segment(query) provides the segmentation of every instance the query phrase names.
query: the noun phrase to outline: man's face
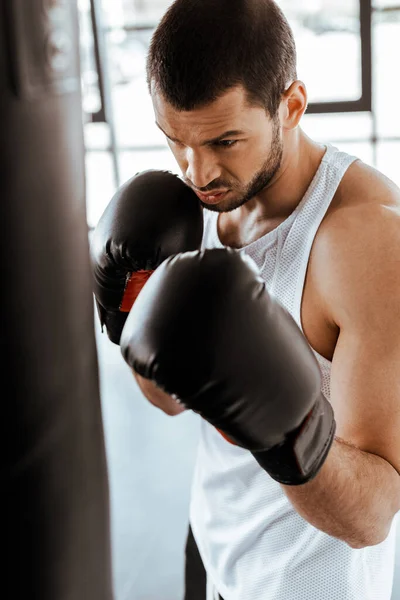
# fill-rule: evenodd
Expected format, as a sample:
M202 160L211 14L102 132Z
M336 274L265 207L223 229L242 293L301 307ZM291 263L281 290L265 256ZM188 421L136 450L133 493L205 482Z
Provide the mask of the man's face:
M228 91L214 102L202 108L183 112L175 109L159 94L153 91L152 98L157 124L166 136L170 148L182 172L184 180L197 194L203 206L217 212L227 212L240 207L262 191L275 176L281 164L283 148L279 118L271 119L263 108L249 105L243 87L237 87Z

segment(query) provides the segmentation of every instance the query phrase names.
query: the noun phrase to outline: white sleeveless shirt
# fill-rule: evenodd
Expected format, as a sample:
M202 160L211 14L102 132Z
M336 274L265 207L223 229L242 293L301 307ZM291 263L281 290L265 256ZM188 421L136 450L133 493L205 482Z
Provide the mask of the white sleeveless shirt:
M207 574L207 600L218 598L217 590L225 600L390 600L393 583L397 518L395 518L389 536L382 544L361 549L352 549L346 543L324 533L307 522L295 510L279 484L266 474L248 451L230 444L206 420L200 420L200 437L191 489L190 522ZM250 256L258 266L270 292L286 307L301 328L300 309L307 265L315 235L346 170L356 158L329 146L305 195L293 213L275 229L240 250ZM217 213L204 210L205 226L202 248L223 247L217 233ZM330 400L330 361L315 352L322 371L322 392Z

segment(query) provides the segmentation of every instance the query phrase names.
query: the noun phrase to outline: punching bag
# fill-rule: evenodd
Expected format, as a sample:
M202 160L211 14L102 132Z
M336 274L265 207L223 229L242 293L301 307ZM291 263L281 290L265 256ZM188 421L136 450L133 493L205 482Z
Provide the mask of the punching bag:
M84 152L80 84L77 5L73 0L0 0L0 68L1 298L2 393L1 428L1 542L3 553L0 593L4 599L57 600L112 600L108 478L99 390L97 355L94 333L94 313L85 202Z

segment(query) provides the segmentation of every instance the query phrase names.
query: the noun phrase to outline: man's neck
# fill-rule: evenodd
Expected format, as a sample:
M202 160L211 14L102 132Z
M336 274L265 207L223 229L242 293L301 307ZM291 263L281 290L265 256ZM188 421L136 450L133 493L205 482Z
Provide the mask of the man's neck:
M259 195L242 207L243 214L257 212L259 216L268 219L282 217L286 218L292 213L304 196L318 168L326 148L312 140L298 127L297 129L286 133L286 137L281 166L278 172L269 186L262 191Z
M301 129L297 127L295 131L286 132L286 136L281 166L273 181L257 196L238 209L229 213L221 213L218 220L218 232L222 243L235 247L242 247L264 235L275 228L290 216L303 198L319 166L326 149L309 138Z

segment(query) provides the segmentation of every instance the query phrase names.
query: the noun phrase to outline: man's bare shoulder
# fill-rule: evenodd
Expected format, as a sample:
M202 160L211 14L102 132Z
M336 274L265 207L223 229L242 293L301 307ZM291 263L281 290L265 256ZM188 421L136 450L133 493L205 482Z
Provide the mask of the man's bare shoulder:
M377 170L361 161L357 161L350 166L326 215L315 238L310 265L313 280L318 287L318 293L330 308L332 320L339 325L342 314L356 309L362 295L370 295L371 304L374 294L378 292L400 294L400 190L396 184Z
M356 160L348 169L343 178L339 186L332 203L331 208L328 212L328 215L339 210L347 208L360 208L375 205L380 208L382 205L395 207L400 205L400 188L390 179L377 169L367 164L360 160Z
M351 248L355 251L359 245L364 246L366 251L373 240L377 243L391 231L400 233L400 188L391 180L378 170L358 160L349 167L340 184L336 194L316 236L316 244L320 250L343 252L348 253Z

